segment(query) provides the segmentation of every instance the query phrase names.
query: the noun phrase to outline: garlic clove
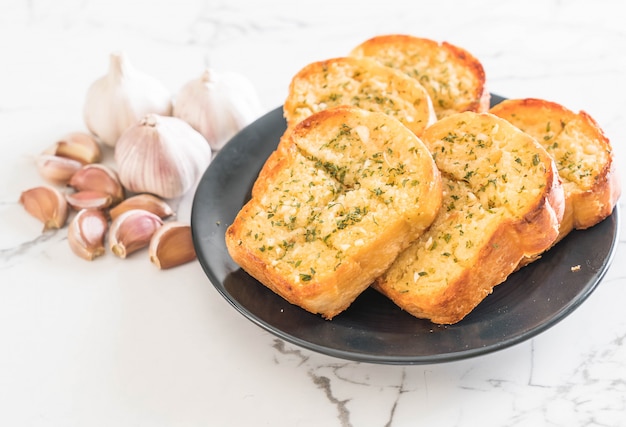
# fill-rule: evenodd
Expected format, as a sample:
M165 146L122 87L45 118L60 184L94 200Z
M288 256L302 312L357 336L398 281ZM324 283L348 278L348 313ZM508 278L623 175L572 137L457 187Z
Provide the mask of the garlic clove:
M65 196L68 203L73 210L92 209L105 209L112 205L112 195L101 191L93 190L83 190L73 193L69 193Z
M152 263L156 265L159 269L166 269L178 266L192 261L196 259L196 255L190 226L181 222L173 221L166 223L155 232L151 239L149 247L149 256Z
M116 52L111 54L108 73L94 81L88 89L84 106L84 118L87 128L109 146L115 146L122 133L146 114L153 113L164 115L171 115L172 109L171 93L162 83L155 78L133 67L124 53Z
M154 213L162 219L167 218L175 214L170 205L160 198L148 193L144 193L129 197L108 211L112 220L115 220L121 213L133 209L142 209Z
M19 201L27 212L39 220L44 224L44 231L62 228L66 223L69 213L68 205L62 193L55 188L48 186L39 186L24 191L21 194Z
M101 149L99 144L93 136L89 134L81 132L73 132L66 135L54 144L50 150L52 154L74 160L84 164L96 163L100 161L102 157Z
M150 212L140 209L133 209L120 214L111 224L109 232L109 247L114 254L121 258L125 258L130 254L149 245L152 235L163 225L163 221L156 215Z
M84 190L96 191L109 194L112 198L111 205L115 205L124 199L124 189L121 183L118 175L113 169L101 164L89 164L81 167L69 180L68 185L78 191L86 191Z
M195 185L211 160L211 150L205 139L187 123L177 118L148 114L134 126L127 130L120 138L115 148L115 158L120 181L129 191L137 193L151 193L165 199L175 198L183 195Z
M71 250L78 256L87 260L92 260L105 253L105 244L104 246L105 237L108 227L108 221L103 211L96 209L82 209L71 220L68 227L68 240Z
M259 117L263 112L257 92L250 80L238 73L218 73L214 70L206 69L199 78L194 79L183 85L176 97L173 109L173 115L187 122L205 137L212 149L217 151L241 129Z
M51 154L44 153L39 155L36 160L37 169L39 173L47 182L58 185L63 185L67 184L73 175L82 167L81 163L75 160Z

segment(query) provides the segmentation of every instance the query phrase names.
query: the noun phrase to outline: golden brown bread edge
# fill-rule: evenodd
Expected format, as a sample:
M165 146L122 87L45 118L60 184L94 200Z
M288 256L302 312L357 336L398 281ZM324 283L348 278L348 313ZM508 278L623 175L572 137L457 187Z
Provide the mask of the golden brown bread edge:
M349 55L356 57L367 57L375 59L383 65L399 70L420 82L429 93L438 118L442 118L454 113L467 111L480 112L488 111L490 104L490 94L486 86L486 76L482 63L467 50L448 42L440 42L426 38L403 34L389 34L372 37L353 48Z
M373 286L413 316L441 324L452 324L460 321L515 270L522 259L539 254L551 246L557 237L564 210L564 195L554 162L543 148L531 137L504 120L487 113L478 114L466 112L444 118L426 130L422 139L431 151L442 174L444 186L444 198L442 207L432 226L407 248ZM471 134L471 124L478 120L495 128L493 140L510 138L526 150L523 155L510 150L511 156L525 159L517 165L493 174L477 173L472 175L464 165L472 150L459 144L455 135ZM490 198L484 195L498 185L504 185L505 180L510 183L510 191L498 199L510 207L488 206ZM534 189L524 188L524 183L531 179L523 174L539 174L540 179L532 178L540 186ZM476 159L487 158L490 154L498 158L498 149L490 153L476 149ZM495 172L500 166L495 162L489 165ZM510 155L501 151L503 159ZM513 183L520 186L513 192ZM525 204L520 197L529 197ZM527 169L532 165L533 171Z
M440 175L428 150L416 136L398 121L381 113L368 112L354 107L340 106L319 112L300 122L285 135L276 151L268 159L254 184L251 201L246 203L226 231L226 244L232 259L254 278L291 303L330 320L345 309L372 281L386 270L400 252L429 226L441 205L442 192ZM281 214L284 206L289 206L288 217L293 226L290 230L286 215ZM362 217L349 216L349 212L361 212ZM279 256L271 246L282 247ZM346 170L353 164L354 170ZM348 176L336 176L345 172Z
M574 229L585 229L596 225L611 214L621 194L621 182L616 169L612 147L609 140L595 120L584 111L576 113L558 103L536 98L507 99L491 109L491 113L503 118L535 138L555 160L565 190L565 207L564 216L557 241L561 240Z

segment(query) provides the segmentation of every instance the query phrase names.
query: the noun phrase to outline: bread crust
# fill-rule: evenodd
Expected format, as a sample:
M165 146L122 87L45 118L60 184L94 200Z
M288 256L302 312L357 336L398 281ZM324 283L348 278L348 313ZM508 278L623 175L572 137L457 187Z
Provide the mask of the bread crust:
M330 319L346 309L361 292L392 263L396 256L431 224L441 204L442 197L441 176L427 148L414 134L398 121L384 114L372 112L349 106L340 106L321 111L300 122L286 133L277 149L267 160L254 185L251 200L246 203L226 231L226 245L233 260L252 276L291 303Z
M551 246L557 237L564 210L564 194L553 160L535 140L506 121L488 113L465 112L442 119L427 129L423 135L423 140L430 150L442 175L444 194L442 207L432 226L407 248L384 274L376 280L374 287L387 296L402 308L416 317L428 319L435 323L450 324L460 321L515 270L522 258L535 256Z
M616 171L613 152L610 142L598 124L590 115L583 111L576 113L555 102L535 98L508 99L490 109L492 113L503 118L535 138L548 152L553 158L557 166L560 178L563 182L565 198L565 211L557 242L575 229L586 229L599 223L611 214L621 194L621 182Z
M430 96L438 118L442 118L455 113L464 111L485 112L489 110L490 94L486 87L486 75L481 62L467 50L447 42L438 42L430 39L401 34L379 35L369 39L357 46L350 52L350 56L372 58L384 65L397 69L418 80L426 89Z
M369 58L339 57L311 63L302 68L291 80L288 95L282 108L289 128L312 114L330 107L341 105L351 105L370 111L377 111L393 116L419 136L425 128L437 119L428 93L420 83L397 70L383 66Z

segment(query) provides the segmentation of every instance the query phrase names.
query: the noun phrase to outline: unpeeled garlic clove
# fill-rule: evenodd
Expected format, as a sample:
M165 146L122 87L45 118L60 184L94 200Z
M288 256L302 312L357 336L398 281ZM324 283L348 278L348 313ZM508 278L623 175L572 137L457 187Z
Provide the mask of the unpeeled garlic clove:
M74 210L91 209L105 209L112 205L112 198L110 194L101 191L93 190L84 190L73 193L66 194L66 199L68 203Z
M96 209L81 209L73 218L70 222L68 228L68 240L71 250L78 256L87 260L92 260L105 253L105 244L104 246L105 237L108 227L108 221L103 211Z
M197 258L192 237L191 228L189 225L176 221L172 221L166 223L155 232L151 239L149 247L149 255L151 262L160 269L166 269L178 266L192 261Z
M114 254L121 258L125 258L130 254L149 245L152 236L163 224L161 218L153 213L142 209L133 209L120 214L111 224L109 232L109 247Z
M88 164L100 162L102 155L100 145L92 135L82 132L70 132L58 141L49 149L50 153L58 156L63 157L77 161L83 164Z
M65 224L67 220L69 212L68 205L65 198L61 192L55 188L47 186L39 186L24 191L21 194L19 201L27 212L39 220L44 224L44 231L62 228Z
M78 191L84 191L86 190L102 192L111 195L112 200L111 205L115 205L124 199L124 189L116 172L107 166L100 164L89 164L84 166L73 175L69 181L68 185Z
M72 159L59 156L53 154L43 153L37 157L36 163L39 174L47 181L53 184L60 185L64 185L68 183L71 178L82 166L80 162Z
M133 209L142 209L154 213L162 219L168 218L175 213L168 203L167 203L162 199L151 194L145 193L132 196L124 200L109 211L111 220L115 220L121 213Z

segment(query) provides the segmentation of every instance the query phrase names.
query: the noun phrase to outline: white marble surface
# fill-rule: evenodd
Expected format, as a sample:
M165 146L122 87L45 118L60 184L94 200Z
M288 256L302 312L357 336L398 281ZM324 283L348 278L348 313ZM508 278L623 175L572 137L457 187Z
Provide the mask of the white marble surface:
M626 252L622 235L614 262L600 286L576 312L534 339L486 356L438 365L392 366L350 362L313 353L274 338L236 313L208 282L198 263L160 273L141 256L121 261L109 254L90 264L70 254L64 232L40 234L40 225L24 213L17 202L21 190L42 183L33 165L34 156L64 132L84 129L81 110L87 85L106 70L109 52L125 49L135 65L161 79L173 92L207 66L241 72L254 81L267 111L282 103L290 77L307 62L345 54L355 44L378 33L403 32L456 43L467 48L484 62L491 91L511 97L535 96L557 101L573 109L586 109L601 125L613 142L620 166L626 165L623 143L626 139L626 32L621 1L480 0L472 2L387 0L383 2L199 0L154 1L126 0L3 0L0 9L0 227L0 426L341 426L626 426ZM192 200L190 195L177 205L180 218L188 219Z

